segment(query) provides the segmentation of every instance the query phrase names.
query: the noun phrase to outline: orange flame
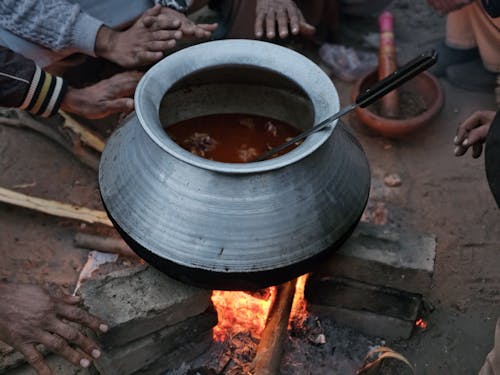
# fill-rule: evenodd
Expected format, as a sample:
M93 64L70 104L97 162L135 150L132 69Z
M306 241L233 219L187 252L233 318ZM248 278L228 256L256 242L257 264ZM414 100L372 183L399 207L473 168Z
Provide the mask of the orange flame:
M264 327L275 291L272 287L271 292L267 299L261 299L244 292L236 291L212 291L212 301L217 311L218 317L218 323L213 330L213 337L214 341L223 341L227 338L242 332L248 332L253 336L259 338Z
M422 329L426 329L427 327L427 322L421 318L419 318L415 323L416 326Z
M307 310L307 306L306 301L304 295L305 287L308 276L307 274L301 276L297 279L296 288L290 316L289 329L292 321L296 327L302 327L308 315Z
M218 317L218 323L213 330L213 337L214 341L221 342L239 333L248 333L259 339L265 326L270 307L276 292L274 286L266 290L267 294L266 298L255 297L248 293L237 291L212 291L212 301L217 311ZM307 275L303 275L298 279L291 312L291 321L293 320L296 325L301 325L307 317L306 304L304 298L304 291Z

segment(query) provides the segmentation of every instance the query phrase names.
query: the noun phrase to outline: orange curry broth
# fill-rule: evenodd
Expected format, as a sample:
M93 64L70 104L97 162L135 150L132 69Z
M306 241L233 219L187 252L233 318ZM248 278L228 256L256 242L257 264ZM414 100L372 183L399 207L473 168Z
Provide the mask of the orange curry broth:
M300 130L288 124L281 121L261 116L241 114L218 114L198 117L182 121L164 128L168 135L180 146L198 156L217 161L231 163L241 163L250 162L268 150L282 144L301 133ZM284 150L273 157L292 151L300 142Z

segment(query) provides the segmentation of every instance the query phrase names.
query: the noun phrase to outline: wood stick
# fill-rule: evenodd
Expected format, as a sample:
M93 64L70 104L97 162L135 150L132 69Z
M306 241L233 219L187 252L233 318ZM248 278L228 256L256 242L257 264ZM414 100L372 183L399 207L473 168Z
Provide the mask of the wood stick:
M271 306L266 325L262 334L262 337L257 348L257 352L253 362L254 375L275 375L279 373L279 369L283 352L283 348L287 331L289 319L293 301L297 279L295 279L277 287L277 291L275 299Z
M77 233L74 238L74 243L76 247L110 253L115 253L127 257L132 258L136 258L138 257L133 251L126 243L125 241L120 238L106 237L84 233Z
M63 127L71 129L73 132L79 136L81 141L88 146L101 153L103 152L105 146L105 142L96 134L78 122L72 117L60 109L59 114L65 119Z
M79 220L90 223L98 223L113 227L112 223L104 211L94 210L83 207L40 198L33 197L0 187L0 202L2 202L34 210L55 216Z
M0 124L13 127L30 129L43 135L61 146L76 157L81 162L94 170L98 171L99 161L99 157L93 152L85 148L78 136L67 129L62 128L62 126L50 126L36 120L27 113L23 111L12 109L8 109L4 110L0 110Z

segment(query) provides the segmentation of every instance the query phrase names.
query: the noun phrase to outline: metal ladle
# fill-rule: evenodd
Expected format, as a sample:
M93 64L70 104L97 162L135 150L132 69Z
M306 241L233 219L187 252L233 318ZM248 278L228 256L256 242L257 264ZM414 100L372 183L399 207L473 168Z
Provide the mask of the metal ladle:
M357 107L366 107L409 80L436 63L438 56L436 50L430 50L413 59L397 70L382 80L378 82L358 95L355 102L344 107L336 113L322 121L318 124L310 128L288 141L265 152L255 159L253 162L263 161L292 145L298 141L317 131L321 130L337 119L352 111Z

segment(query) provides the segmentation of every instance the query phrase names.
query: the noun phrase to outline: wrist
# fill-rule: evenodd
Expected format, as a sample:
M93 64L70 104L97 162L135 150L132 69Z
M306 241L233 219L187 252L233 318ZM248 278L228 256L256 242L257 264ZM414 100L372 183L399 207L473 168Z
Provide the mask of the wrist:
M101 57L112 61L114 45L115 45L118 32L104 25L100 27L97 33L95 44L95 54L97 57Z
M81 90L70 87L67 87L66 93L61 103L60 108L64 111L70 113L78 114L84 104L85 100L84 94L83 96Z

